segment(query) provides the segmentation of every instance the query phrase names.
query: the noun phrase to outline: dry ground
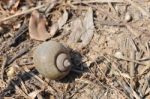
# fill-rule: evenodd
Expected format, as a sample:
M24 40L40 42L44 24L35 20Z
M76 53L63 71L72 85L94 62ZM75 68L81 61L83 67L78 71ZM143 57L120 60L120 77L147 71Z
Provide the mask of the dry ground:
M77 99L150 99L150 23L150 0L1 0L0 3L0 71L0 97L6 99L31 99ZM36 8L42 16L45 16L46 22L46 29L50 32L50 36L45 39L51 40L55 40L67 46L71 49L70 53L73 66L71 71L67 77L59 81L49 80L43 77L36 71L32 58L32 53L35 47L41 43L45 42L44 34L42 34L31 36L32 32L30 29L31 14ZM59 28L53 27L58 32L51 33L52 27L54 23L59 23Z

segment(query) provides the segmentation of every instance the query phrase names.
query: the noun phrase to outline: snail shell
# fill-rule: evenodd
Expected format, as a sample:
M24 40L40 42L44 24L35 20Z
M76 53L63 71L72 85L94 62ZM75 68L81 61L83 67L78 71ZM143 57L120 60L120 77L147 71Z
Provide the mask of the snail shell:
M56 79L54 80L61 79L66 76L69 72L71 68L71 65L69 53L68 49L62 45L62 44L55 41L47 41L49 42L45 42L39 45L35 50L33 54L33 59L35 66L39 73L40 73L44 76L50 79Z

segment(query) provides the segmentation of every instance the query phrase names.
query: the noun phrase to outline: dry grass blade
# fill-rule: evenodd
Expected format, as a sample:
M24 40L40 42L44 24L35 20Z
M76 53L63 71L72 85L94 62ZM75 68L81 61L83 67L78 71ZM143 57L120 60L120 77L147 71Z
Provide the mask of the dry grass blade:
M46 86L51 93L56 94L56 90L51 86L47 83L45 82L39 77L33 73L28 71L31 71L26 67L24 67L24 71L28 72L30 75L34 77L38 80L45 86Z
M130 76L133 78L135 75L135 63L134 62L130 62L129 68L130 70L129 69L130 73ZM135 60L135 55L136 53L134 49L133 51L132 47L130 53L130 58L133 60ZM133 79L132 80L131 78L130 83L133 89L135 86Z
M114 57L125 61L132 62L142 65L146 66L147 65L137 60L135 60L128 58L124 57L120 57L116 56L118 57L115 56Z
M129 95L131 95L135 97L137 99L141 99L141 97L129 86L123 81L121 83L119 80L119 83L124 89L128 94L129 92Z
M52 1L48 1L50 2L47 7L45 11L45 14L47 14L50 12L53 7L57 4L58 0L50 0ZM46 15L46 16L47 16L48 15Z
M72 3L74 4L85 3L109 3L107 2L112 3L123 3L125 1L121 0L78 0L80 1L76 0Z
M2 72L1 70L1 78L3 81L4 77L4 73L5 67L7 63L8 59L7 61L7 56L4 56L3 58L3 62L1 68Z
M45 7L47 5L42 5L35 7L25 11L17 13L13 15L9 16L5 18L0 19L0 23L4 21L8 20L12 18L17 17L21 15L30 13L35 10Z
M137 30L133 29L133 27L128 24L125 24L126 28L134 35L136 36L134 37L139 37L141 35Z
M120 76L122 76L124 78L131 79L130 75L129 75L126 73L121 73L121 71L113 71L113 74Z
M150 61L148 60L146 61L146 66L143 69L140 70L139 75L141 75L145 73L145 71L146 71L150 69ZM147 45L147 52L146 52L149 58L150 57L150 48L149 48L149 44L147 43L146 45ZM148 59L148 58L147 58Z
M27 88L26 88L24 83L20 77L19 79L21 83L22 88L25 93L28 94Z
M11 80L11 82L15 87L16 89L20 94L21 95L28 99L30 98L17 86L14 81Z

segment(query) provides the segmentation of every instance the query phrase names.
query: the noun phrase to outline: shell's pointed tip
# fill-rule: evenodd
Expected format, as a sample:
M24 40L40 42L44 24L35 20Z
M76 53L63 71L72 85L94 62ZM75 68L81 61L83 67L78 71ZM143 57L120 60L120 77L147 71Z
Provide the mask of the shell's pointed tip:
M70 67L71 65L71 63L67 58L64 62L64 66L66 67Z

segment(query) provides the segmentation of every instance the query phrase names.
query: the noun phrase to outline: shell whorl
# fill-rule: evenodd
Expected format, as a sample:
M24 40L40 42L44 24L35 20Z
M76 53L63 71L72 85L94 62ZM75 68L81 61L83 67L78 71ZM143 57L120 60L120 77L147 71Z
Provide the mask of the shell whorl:
M66 54L68 53L59 53L57 57L56 58L56 65L59 71L64 72L68 70L71 66L70 60L68 55Z

